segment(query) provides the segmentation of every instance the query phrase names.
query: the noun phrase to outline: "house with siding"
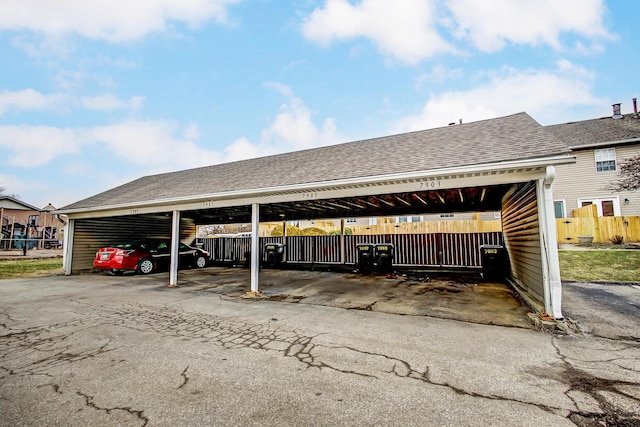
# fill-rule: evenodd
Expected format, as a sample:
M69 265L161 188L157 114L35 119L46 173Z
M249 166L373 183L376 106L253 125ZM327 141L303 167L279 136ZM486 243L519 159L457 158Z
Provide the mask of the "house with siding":
M47 248L58 246L63 238L63 229L65 222L61 216L54 212L56 208L50 204L42 209L36 207L11 196L0 196L0 249L9 249L21 247L24 237L31 239L30 247L42 247Z
M598 216L640 216L640 191L631 191L615 192L607 188L611 183L619 178L619 164L630 158L640 154L640 119L637 109L636 98L633 99L634 112L630 114L621 114L619 104L615 104L612 116L548 126L544 127L568 145L576 159L576 163L557 165L554 186L554 205L557 218L571 217L572 210L593 204L597 206Z

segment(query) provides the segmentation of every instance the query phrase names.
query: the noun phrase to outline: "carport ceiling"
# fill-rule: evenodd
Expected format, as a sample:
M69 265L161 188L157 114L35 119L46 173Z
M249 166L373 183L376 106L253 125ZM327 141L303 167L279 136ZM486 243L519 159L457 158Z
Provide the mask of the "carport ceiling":
M397 216L436 213L500 211L502 198L511 185L495 185L490 186L458 188L404 193L381 194L358 197L349 197L276 203L260 205L260 222L270 222L288 220L323 219L336 218L359 217ZM247 205L240 206L206 209L184 212L183 216L194 220L196 224L202 225L209 224L246 223L251 222L251 207Z

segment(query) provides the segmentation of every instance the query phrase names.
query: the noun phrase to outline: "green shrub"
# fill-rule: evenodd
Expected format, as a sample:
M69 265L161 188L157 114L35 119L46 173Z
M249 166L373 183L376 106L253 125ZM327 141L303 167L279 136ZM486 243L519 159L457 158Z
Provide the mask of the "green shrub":
M300 235L307 236L320 236L327 235L326 231L317 227L310 227L300 230Z
M286 227L288 237L289 236L295 236L300 235L300 231L299 227L291 225L287 225L287 229ZM274 227L271 233L271 236L283 236L283 228L281 225L277 225L279 226Z
M346 227L344 230L344 234L347 235L353 235L353 230L350 228ZM334 230L330 232L329 231L328 235L340 235L340 230Z
M610 240L612 243L618 245L623 243L624 239L624 237L620 235L614 235Z

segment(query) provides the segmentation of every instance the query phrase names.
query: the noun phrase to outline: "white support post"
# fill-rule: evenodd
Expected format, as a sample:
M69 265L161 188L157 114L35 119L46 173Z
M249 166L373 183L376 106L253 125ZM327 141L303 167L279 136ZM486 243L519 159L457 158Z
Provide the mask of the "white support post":
M71 275L72 269L72 258L74 237L75 219L69 219L66 225L64 232L63 247L64 247L63 258L63 267L65 275Z
M282 223L283 231L283 240L282 242L284 246L283 255L282 261L285 262L287 261L287 223L285 219Z
M558 251L555 215L552 186L555 176L555 168L548 165L545 178L538 181L538 213L540 229L541 249L545 299L545 309L547 314L551 315L557 320L563 320L561 307L562 303L562 290Z
M4 216L4 208L2 207L0 207L0 249L4 249L2 247L2 242L4 234L2 232L2 228Z
M344 265L346 264L345 235L345 222L344 218L340 218L340 252L341 264Z
M174 209L172 217L172 234L171 241L170 264L170 280L168 286L171 287L178 287L178 274L179 254L180 232L180 211Z
M251 272L250 270L251 278L251 292L255 293L259 292L259 257L260 253L259 248L259 203L252 203L252 216L251 247Z

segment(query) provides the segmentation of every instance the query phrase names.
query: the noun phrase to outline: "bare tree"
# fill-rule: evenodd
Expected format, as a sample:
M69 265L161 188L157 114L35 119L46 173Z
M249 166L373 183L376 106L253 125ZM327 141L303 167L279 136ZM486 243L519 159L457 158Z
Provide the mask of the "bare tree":
M607 188L615 192L626 191L634 191L640 189L640 153L635 156L627 159L619 164L619 179L612 181Z
M0 196L6 196L11 197L15 199L21 199L21 197L19 195L15 194L7 194L6 191L6 187L0 187Z

